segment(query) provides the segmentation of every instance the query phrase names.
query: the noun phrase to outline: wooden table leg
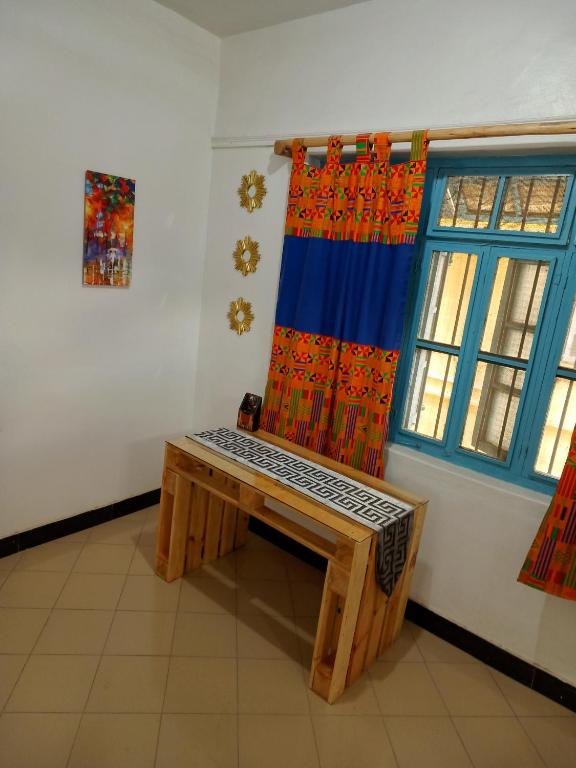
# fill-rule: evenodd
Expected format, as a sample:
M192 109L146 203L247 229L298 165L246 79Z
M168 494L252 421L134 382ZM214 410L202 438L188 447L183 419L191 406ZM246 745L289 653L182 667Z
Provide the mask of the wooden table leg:
M364 540L354 544L350 566L332 559L329 563L326 577L310 676L310 687L330 703L334 702L345 690L354 636L364 589L371 542L370 535Z

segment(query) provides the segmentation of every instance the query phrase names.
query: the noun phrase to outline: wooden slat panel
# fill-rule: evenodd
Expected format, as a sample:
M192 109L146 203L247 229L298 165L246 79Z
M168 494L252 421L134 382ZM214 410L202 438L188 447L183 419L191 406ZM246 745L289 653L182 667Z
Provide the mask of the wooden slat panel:
M365 668L369 639L372 628L376 604L376 593L378 589L375 572L377 545L378 540L375 534L371 542L361 604L352 649L347 681L347 686L359 678Z
M222 500L214 495L210 495L208 509L206 528L203 562L210 562L218 557L224 505Z
M170 531L170 539L165 578L169 582L182 576L185 570L186 553L190 512L190 504L192 488L191 484L187 479L177 476L175 482L175 488L173 508Z
M237 507L229 503L225 503L224 506L222 524L222 532L220 542L220 547L219 552L220 556L233 552L237 518ZM227 486L231 483L227 478L226 484Z
M206 490L198 486L194 486L192 502L192 508L190 528L190 536L188 544L187 570L194 570L200 567L202 561L205 530L209 496Z
M371 539L367 539L361 542L356 543L350 574L347 593L342 618L342 623L339 635L338 644L328 698L328 703L333 703L342 693L345 689L350 657L366 575Z
M239 509L237 515L235 537L235 548L245 545L248 537L248 528L249 518L248 514Z

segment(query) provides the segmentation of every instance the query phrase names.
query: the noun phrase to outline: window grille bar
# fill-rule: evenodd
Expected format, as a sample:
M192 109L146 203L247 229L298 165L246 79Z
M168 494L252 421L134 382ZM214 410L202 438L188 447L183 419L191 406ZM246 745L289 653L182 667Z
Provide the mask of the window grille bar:
M545 233L549 233L551 226L560 189L562 177L558 176L556 182L554 190L550 208L545 229Z
M525 319L519 346L518 357L522 356L527 333L529 325L529 321L535 299L535 295L539 277L544 262L538 261L536 271L526 312Z
M521 231L525 231L525 227L530 205L533 192L534 182L534 177L530 178L529 186L526 201L522 215L522 219L520 229Z
M478 228L479 221L481 213L482 203L487 181L486 177L483 177L481 185L480 192L476 214L474 224L474 228Z
M438 430L445 396L449 372L452 359L449 355L447 357L446 365L443 380L440 396L436 418L435 423L433 435L434 439L437 439Z
M452 227L456 227L458 217L458 213L460 202L462 195L464 178L460 176L454 211L452 222Z
M454 346L458 326L463 304L469 272L470 271L471 259L472 254L468 253L467 256L467 260L460 293L451 339L451 345Z
M513 375L511 384L509 390L505 412L497 448L497 454L498 458L506 458L501 456L502 452L502 445L506 429L512 398L514 394L516 378L519 370L515 369Z
M568 406L571 397L571 393L574 381L570 379L565 400L563 407L560 421L557 430L551 455L550 461L548 467L547 474L551 474L558 449L561 433L563 430L566 418Z

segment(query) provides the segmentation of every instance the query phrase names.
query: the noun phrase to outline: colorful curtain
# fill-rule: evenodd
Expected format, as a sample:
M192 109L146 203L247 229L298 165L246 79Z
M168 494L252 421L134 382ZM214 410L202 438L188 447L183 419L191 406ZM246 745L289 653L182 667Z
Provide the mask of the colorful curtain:
M403 324L407 290L422 199L428 142L424 131L413 134L410 161L393 166L389 165L390 145L387 134L376 135L373 158L367 135L357 136L355 161L343 164L341 137L331 137L323 169L306 164L304 148L300 140L293 141L293 158L272 352L261 426L270 432L376 476L383 476L383 450L388 430L388 420Z
M518 578L520 582L554 595L576 601L576 427L572 436L567 462L561 476L554 496L527 556L525 562Z

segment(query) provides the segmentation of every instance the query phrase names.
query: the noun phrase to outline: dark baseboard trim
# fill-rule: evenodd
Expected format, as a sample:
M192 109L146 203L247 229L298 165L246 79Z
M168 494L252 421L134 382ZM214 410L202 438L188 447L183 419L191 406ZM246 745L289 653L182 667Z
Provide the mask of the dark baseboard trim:
M0 540L0 557L4 557L43 543L69 535L148 507L158 503L160 499L160 489L156 489L130 498L62 520L47 524Z
M405 615L408 620L457 647L502 673L569 709L576 712L576 688L510 653L409 599ZM256 519L251 517L249 523L250 530L311 565L322 570L326 569L326 560L320 556Z

